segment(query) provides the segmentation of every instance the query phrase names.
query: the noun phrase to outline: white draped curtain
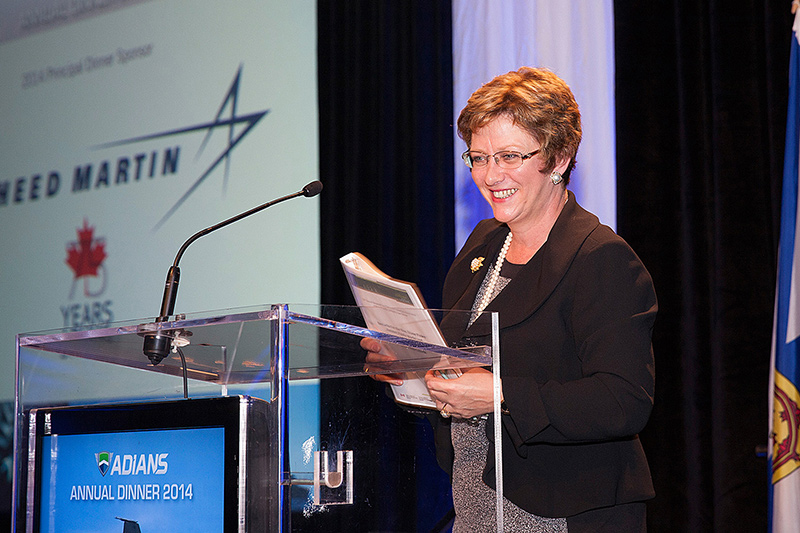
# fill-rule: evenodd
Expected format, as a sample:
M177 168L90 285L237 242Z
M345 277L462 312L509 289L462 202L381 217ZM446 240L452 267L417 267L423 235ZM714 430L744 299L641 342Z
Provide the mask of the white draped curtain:
M585 1L543 0L453 0L454 124L462 108L473 91L497 75L525 66L547 67L566 81L576 96L582 115L583 137L569 187L575 194L579 203L599 217L604 224L616 227L616 187L614 99L614 67L613 0ZM454 126L456 167L456 248L460 249L477 221L491 217L491 211L472 183L469 172L459 157L465 147Z

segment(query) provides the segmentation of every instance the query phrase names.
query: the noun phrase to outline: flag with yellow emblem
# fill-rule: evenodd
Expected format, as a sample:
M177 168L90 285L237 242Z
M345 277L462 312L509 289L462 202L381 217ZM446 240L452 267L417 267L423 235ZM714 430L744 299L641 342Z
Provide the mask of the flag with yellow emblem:
M771 410L769 440L769 467L770 483L769 505L770 533L797 532L800 525L800 392L800 366L798 362L798 338L800 334L800 271L800 239L796 239L798 216L798 178L800 150L800 53L800 10L795 15L791 42L788 109L781 212L781 226L772 350L771 356L770 397Z

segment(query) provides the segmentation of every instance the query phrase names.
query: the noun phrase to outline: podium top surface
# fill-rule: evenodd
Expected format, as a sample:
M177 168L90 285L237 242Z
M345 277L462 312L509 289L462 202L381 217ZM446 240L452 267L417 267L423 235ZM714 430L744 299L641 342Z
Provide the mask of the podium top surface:
M272 368L273 354L280 353L288 380L350 377L365 375L364 352L359 343L364 336L379 340L397 359L378 367L370 365L369 374L426 371L432 369L466 368L492 365L491 349L486 345L457 349L374 331L365 327L358 306L276 305L207 312L178 317L173 321L157 322L144 320L113 324L105 328L78 330L55 330L17 335L18 357L31 352L46 352L178 376L183 372L179 348L185 359L188 376L193 379L218 383L256 383L270 381L276 369ZM143 341L149 334L168 338L174 349L163 361L154 366L143 353ZM441 321L442 317L469 312L425 310L427 320Z

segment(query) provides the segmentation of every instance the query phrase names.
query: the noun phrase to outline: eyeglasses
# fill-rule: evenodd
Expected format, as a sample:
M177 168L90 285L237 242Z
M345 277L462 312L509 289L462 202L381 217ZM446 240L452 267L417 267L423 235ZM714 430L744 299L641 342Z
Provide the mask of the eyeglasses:
M541 148L525 154L514 151L500 151L494 154L490 155L475 151L465 151L461 156L467 166L472 169L477 168L483 168L487 167L490 158L493 158L495 162L500 168L509 169L514 169L520 167L524 161L532 157L541 151Z

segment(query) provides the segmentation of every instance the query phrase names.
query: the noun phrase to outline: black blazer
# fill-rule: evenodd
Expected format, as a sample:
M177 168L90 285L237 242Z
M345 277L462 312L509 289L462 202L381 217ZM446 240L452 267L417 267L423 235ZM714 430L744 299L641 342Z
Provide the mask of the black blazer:
M652 408L654 389L654 362L650 338L658 306L651 277L632 249L608 227L578 205L571 193L545 244L488 306L486 311L499 311L501 376L505 401L511 414L502 416L504 457L504 496L525 510L545 517L565 517L596 508L649 499L654 495L649 468L637 435L647 422ZM444 308L470 310L481 282L497 256L509 229L492 218L478 224L452 265L443 287ZM453 344L485 344L491 328L486 313L467 330L460 317L445 317L441 328ZM452 470L453 451L449 433L449 420L440 419L435 422L438 461L448 473ZM494 449L491 443L483 480L494 488ZM474 274L469 266L475 257L485 257L483 266ZM488 440L493 441L493 417L487 423Z

